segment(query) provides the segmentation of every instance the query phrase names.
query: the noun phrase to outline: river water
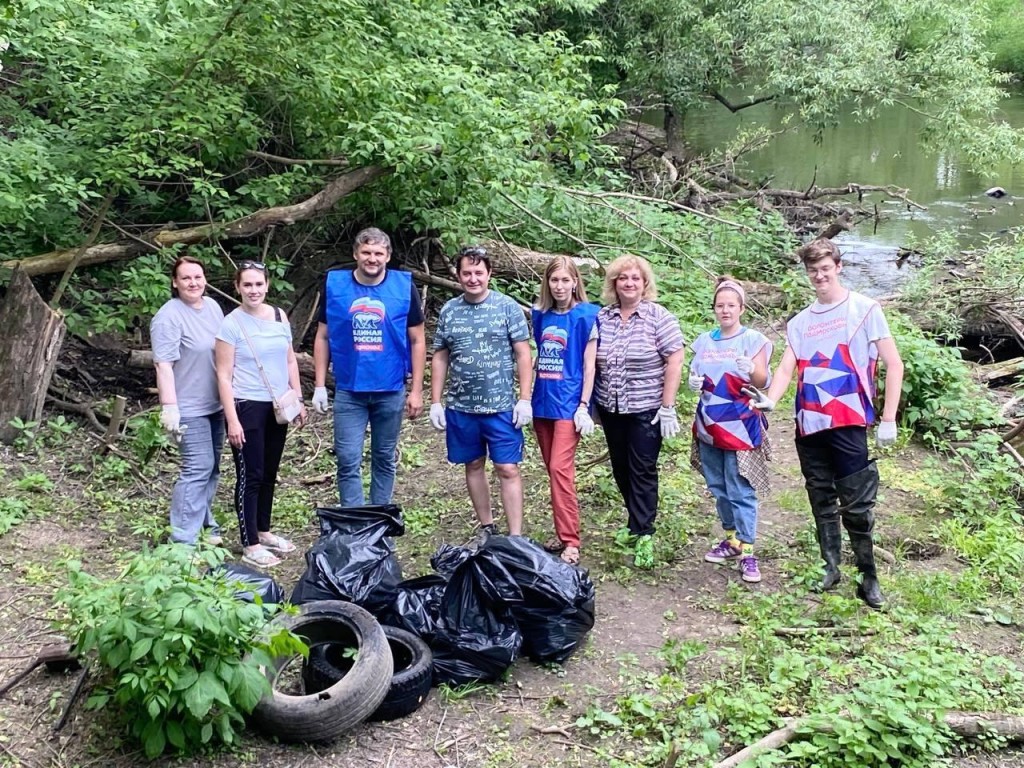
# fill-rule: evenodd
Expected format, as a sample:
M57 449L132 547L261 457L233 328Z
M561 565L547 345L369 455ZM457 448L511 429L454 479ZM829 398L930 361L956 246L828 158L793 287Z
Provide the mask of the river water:
M883 108L871 122L856 122L853 115L840 116L839 126L826 130L818 143L810 130L790 130L757 151L742 156L738 173L753 180L771 180L769 186L790 189L806 189L815 177L818 187L843 185L852 182L869 185L894 185L908 189L910 199L926 207L927 211L909 210L901 202L884 201L881 195L865 195L866 208L877 202L884 219L877 226L869 220L837 238L844 253L845 275L852 286L876 296L892 292L908 274L896 267L896 250L916 238L920 240L944 231L955 232L963 248L972 247L987 237L1024 224L1024 167L999 166L992 176L982 176L965 169L955 155L925 153L917 139L924 118L903 108ZM714 103L702 112L687 114L685 131L688 144L699 152L712 152L727 145L741 131L756 125L781 131L783 113L766 103L734 114ZM1001 102L1000 118L1015 127L1024 127L1024 93L1015 92ZM1009 194L1000 200L985 196L985 189L1001 185Z

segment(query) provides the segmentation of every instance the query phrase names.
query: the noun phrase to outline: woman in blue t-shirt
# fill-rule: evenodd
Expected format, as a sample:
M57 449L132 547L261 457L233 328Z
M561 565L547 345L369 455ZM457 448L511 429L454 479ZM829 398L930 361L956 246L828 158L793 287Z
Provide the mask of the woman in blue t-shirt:
M594 423L590 415L590 403L594 382L597 339L595 323L599 307L587 301L578 268L570 258L558 255L550 261L543 276L539 300L531 312L533 333L538 351L532 399L535 432L549 477L551 499L556 537L544 544L547 550L561 553L561 560L576 565L580 557L580 515L575 483L575 454L580 437L593 433Z
M766 492L768 488L766 420L762 414L750 406L750 398L741 391L750 384L763 388L770 380L769 365L773 348L771 342L762 334L741 324L740 320L745 307L745 291L738 282L728 277L720 277L715 290L713 308L719 327L698 337L692 347L694 356L688 381L690 389L700 393L693 426L694 466L701 471L714 498L725 538L705 554L705 562L724 563L737 558L742 580L755 583L761 580L758 561L753 552L756 531L758 506L757 491Z

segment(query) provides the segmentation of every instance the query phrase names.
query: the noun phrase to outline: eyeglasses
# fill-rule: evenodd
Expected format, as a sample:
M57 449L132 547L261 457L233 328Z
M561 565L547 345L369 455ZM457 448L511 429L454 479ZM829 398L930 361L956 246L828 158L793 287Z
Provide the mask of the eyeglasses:
M260 262L248 260L239 262L238 269L243 270L254 269L265 272L267 269L266 265Z

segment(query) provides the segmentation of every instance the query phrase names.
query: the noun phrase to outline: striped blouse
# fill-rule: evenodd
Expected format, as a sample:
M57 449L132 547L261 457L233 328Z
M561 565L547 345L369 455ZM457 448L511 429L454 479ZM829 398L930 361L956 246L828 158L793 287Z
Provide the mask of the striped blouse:
M595 388L598 405L609 411L620 413L636 413L659 408L662 404L666 358L685 346L679 323L675 316L659 304L644 300L637 307L624 324L619 304L602 308L598 314L597 325L599 330L596 365L597 374Z

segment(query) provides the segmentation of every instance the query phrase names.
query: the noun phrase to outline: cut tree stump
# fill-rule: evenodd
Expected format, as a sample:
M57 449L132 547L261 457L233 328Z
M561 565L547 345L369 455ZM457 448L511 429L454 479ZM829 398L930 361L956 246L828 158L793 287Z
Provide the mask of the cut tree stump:
M0 314L0 326L3 330L3 339L0 343L0 442L11 443L20 432L10 425L11 420L18 418L25 422L38 422L41 417L49 383L53 374L66 331L63 315L51 309L34 288L28 276L21 268L14 270Z

